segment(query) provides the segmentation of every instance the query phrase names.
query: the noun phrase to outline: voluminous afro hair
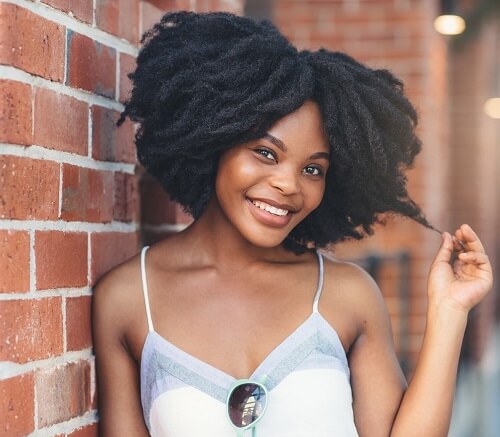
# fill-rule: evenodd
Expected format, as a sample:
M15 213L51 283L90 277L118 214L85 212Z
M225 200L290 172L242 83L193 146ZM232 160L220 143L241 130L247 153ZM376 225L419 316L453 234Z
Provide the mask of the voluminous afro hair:
M326 177L326 189L321 205L293 230L286 242L287 247L297 252L309 245L320 247L349 238L359 239L373 233L373 226L388 213L397 213L432 228L407 192L404 171L412 164L422 145L415 133L418 115L403 93L403 84L387 70L368 68L345 54L321 49L317 51L297 51L270 21L258 22L228 13L207 13L177 12L166 14L142 39L143 46L137 58L137 69L129 76L133 82L132 92L119 121L119 125L127 117L139 123L136 139L139 161L161 183L168 193L196 218L200 216L213 194L219 156L227 149L246 142L262 138L269 128L281 118L297 109L307 100L313 100L319 105L331 151L331 165Z

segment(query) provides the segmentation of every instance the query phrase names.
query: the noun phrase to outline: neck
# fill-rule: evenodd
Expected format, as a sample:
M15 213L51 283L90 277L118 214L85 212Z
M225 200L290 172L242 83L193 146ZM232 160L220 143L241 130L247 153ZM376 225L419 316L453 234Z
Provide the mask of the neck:
M284 249L282 245L270 248L258 247L246 240L226 217L215 199L212 199L203 213L185 232L185 237L190 239L190 246L193 250L192 257L204 263L222 266L232 266L236 268L242 265L247 266L264 262L275 262L297 258L293 253Z

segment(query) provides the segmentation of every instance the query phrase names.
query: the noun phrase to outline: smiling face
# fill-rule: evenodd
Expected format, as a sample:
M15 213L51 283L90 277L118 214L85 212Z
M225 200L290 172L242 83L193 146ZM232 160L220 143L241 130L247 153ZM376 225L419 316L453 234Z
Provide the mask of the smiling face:
M325 177L329 164L329 146L323 129L321 115L317 104L308 100L299 109L279 120L267 133L264 138L234 147L225 152L220 158L216 182L216 199L221 210L228 220L246 240L259 247L275 247L282 243L289 233L310 213L320 205L325 187Z

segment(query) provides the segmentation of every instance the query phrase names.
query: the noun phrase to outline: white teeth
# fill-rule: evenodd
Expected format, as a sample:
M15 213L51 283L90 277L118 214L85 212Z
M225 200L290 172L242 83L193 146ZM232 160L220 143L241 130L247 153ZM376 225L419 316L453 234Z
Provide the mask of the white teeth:
M277 208L266 203L256 200L252 200L252 203L257 207L271 213L272 214L280 216L286 216L289 212L288 210Z

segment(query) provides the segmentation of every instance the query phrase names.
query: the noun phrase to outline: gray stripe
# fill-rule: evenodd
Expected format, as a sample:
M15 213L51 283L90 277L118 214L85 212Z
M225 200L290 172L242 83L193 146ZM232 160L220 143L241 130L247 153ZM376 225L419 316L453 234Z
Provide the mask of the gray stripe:
M221 402L225 403L228 390L210 381L206 378L191 370L181 364L157 351L153 350L151 356L142 364L147 371L143 374L141 394L142 404L145 419L147 427L151 432L150 415L152 404L157 397L166 391L164 385L168 385L171 389L173 384L162 384L172 376L183 382L183 385L191 386L205 393Z
M181 380L186 384L200 390L221 402L225 403L227 395L227 388L224 388L210 381L206 378L191 370L179 363L160 353L156 353L156 360L158 364L158 368L157 372L165 371Z
M321 332L316 332L284 357L281 361L270 373L263 375L255 375L255 378L260 380L265 377L265 384L269 390L273 389L302 364L313 351L318 350L326 354L339 358L339 356L335 353L337 349L335 344L330 341ZM348 368L342 362L342 369L349 381Z

